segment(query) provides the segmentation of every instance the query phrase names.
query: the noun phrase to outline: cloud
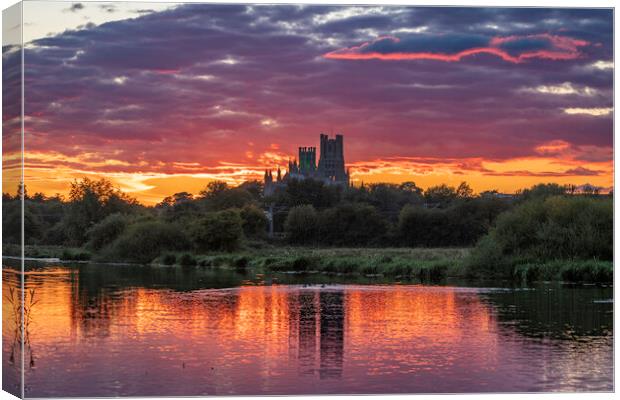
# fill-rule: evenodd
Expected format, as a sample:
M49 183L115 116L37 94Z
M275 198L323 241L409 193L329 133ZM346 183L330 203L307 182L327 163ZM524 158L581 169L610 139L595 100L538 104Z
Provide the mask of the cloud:
M464 58L482 54L497 56L507 62L518 63L533 59L566 60L576 59L582 55L579 49L590 44L586 41L563 36L546 34L536 34L524 36L490 37L480 35L458 34L444 35L421 34L406 37L402 39L392 36L381 37L372 41L356 46L333 51L323 54L326 59L361 60L375 59L386 60L433 60L449 62L460 61Z
M490 172L486 172L485 175L494 176L505 176L538 177L556 177L579 176L598 176L607 172L596 170L592 170L582 167L575 167L577 168L568 169L564 171L534 171L524 170L504 171L496 172L494 171Z
M613 70L614 66L614 65L613 61L606 61L600 60L590 64L590 67L600 70Z
M579 87L569 82L565 82L557 85L539 85L535 87L527 88L523 88L522 91L532 93L538 93L556 95L568 95L589 96L593 96L599 93L598 90L592 88L587 86L583 86Z
M612 113L613 108L607 107L585 108L579 107L572 107L563 109L564 113L572 115L577 114L587 115L594 116L606 116Z
M85 8L84 4L80 3L74 3L65 11L76 12L82 10Z
M109 13L113 13L117 11L117 9L115 5L113 4L100 4L99 7L102 10Z
M604 171L592 170L582 167L577 167L575 168L564 171L566 175L581 176L595 176L600 175Z

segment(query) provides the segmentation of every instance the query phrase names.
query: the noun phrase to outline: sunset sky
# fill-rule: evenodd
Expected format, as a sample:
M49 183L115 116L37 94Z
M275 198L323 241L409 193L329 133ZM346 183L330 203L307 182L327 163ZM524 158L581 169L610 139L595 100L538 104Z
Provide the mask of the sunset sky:
M297 146L318 146L319 133L343 133L346 165L351 168L353 182L415 182L422 187L442 183L454 185L467 180L476 192L491 189L509 192L540 182L591 184L610 189L613 183L612 10L599 9L457 8L201 5L170 5L142 3L51 3L24 3L26 183L29 192L66 193L72 179L85 176L108 178L143 202L151 205L180 190L196 193L214 178L234 184L262 177L265 168L285 167L289 158L295 158ZM20 55L12 47L3 45L3 64ZM4 124L18 118L5 106ZM4 191L16 191L5 184Z

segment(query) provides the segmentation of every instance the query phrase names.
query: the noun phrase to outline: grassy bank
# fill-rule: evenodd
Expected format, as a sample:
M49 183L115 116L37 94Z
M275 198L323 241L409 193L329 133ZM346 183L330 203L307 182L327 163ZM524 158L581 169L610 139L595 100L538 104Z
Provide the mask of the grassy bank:
M613 282L613 262L607 261L593 260L573 261L557 260L543 263L533 263L521 264L514 267L513 279L523 281L554 281L577 282L604 283L609 283Z
M47 245L26 245L24 248L24 256L27 258L56 258L67 261L86 261L91 259L92 255L89 251L81 248ZM8 256L17 257L21 256L21 251L20 246L12 244L3 244L2 256Z
M398 278L414 278L435 280L447 277L464 277L465 273L463 261L469 251L460 248L418 249L383 248L377 249L332 248L322 249L296 247L268 249L245 251L232 254L192 255L187 254L175 255L169 253L161 256L154 262L162 264L198 265L203 266L243 268L254 268L269 272L319 273L347 275L353 274L369 276L380 275Z
M156 265L216 267L231 268L243 270L252 269L265 272L320 273L337 275L382 276L398 279L410 278L435 281L445 278L508 279L517 282L552 281L606 283L613 282L613 263L608 261L592 260L559 260L543 262L528 262L505 259L499 261L492 270L475 264L476 259L470 256L471 249L467 248L319 248L264 245L256 248L247 247L243 250L232 253L218 252L203 254L197 254L185 252L165 252L151 262ZM67 248L59 246L25 246L25 256L35 258L56 258L66 261L84 261L92 258L99 261L98 256L80 248ZM4 244L3 255L20 256L19 246Z

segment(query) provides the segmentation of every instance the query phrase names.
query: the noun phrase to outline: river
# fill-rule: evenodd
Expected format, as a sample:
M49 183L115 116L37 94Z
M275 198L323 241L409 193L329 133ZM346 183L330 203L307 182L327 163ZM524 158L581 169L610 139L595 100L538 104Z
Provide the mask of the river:
M267 276L248 272L204 268L146 267L84 264L76 265L32 264L25 274L27 293L29 320L26 337L24 374L26 397L178 396L197 395L521 392L558 391L613 391L613 287L563 285L559 283L515 287L503 282L469 284L448 281L437 285L424 285L414 282L390 282L375 278L346 279L341 277L286 275ZM21 277L6 259L3 270L3 388L19 393L19 349L9 296L11 288Z

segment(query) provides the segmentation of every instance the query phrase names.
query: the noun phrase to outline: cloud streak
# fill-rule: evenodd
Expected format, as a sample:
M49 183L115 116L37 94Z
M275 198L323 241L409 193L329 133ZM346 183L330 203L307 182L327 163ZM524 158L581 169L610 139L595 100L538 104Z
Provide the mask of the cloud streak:
M517 35L502 37L486 37L479 35L449 35L439 36L427 34L421 34L407 37L403 39L392 36L385 36L353 47L336 50L323 54L326 59L347 60L368 60L372 59L387 60L431 60L449 62L457 62L476 55L486 54L498 57L503 60L512 63L520 63L534 59L563 60L572 60L581 57L580 48L589 45L588 41L576 39L569 37L544 33L523 36Z

